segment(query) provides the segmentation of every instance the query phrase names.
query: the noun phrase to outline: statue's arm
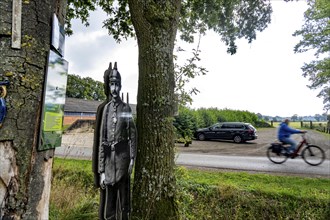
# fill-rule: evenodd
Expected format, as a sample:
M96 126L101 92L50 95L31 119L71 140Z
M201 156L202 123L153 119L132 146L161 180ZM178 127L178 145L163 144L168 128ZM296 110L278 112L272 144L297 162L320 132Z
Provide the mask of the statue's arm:
M104 147L105 147L102 141L102 132L101 132L99 144L99 158L98 156L99 164L99 168L98 172L100 176L100 187L104 189L105 185L104 186L105 176L105 162L104 164L105 158ZM101 128L103 128L103 123L101 123Z
M105 107L107 106L106 104L104 108L103 108L101 121L100 126L99 146L98 159L98 173L101 175L105 170L105 150L104 148L105 146L103 142L103 130L105 119L105 112L107 108ZM99 181L102 183L102 180Z
M101 123L102 119L103 109L107 102L104 102L98 106L96 116L95 127L94 132L93 151L92 160L93 164L92 168L94 175L94 182L95 186L99 187L100 182L99 165L99 156L100 138L101 132L100 134Z

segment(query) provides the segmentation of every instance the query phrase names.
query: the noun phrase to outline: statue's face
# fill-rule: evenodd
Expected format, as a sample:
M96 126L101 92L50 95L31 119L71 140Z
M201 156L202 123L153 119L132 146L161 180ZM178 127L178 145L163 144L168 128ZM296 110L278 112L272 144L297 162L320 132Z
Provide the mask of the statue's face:
M119 97L120 92L121 88L121 85L119 81L110 81L110 92L113 98L115 98L115 99Z

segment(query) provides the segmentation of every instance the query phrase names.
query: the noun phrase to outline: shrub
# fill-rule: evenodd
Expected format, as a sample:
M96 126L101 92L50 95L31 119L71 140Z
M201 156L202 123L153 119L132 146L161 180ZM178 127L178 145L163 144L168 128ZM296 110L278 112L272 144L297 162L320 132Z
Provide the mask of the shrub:
M264 121L257 121L257 123L256 121L254 125L257 127L262 127L267 128L272 126L268 123Z
M196 110L181 106L179 109L179 114L175 118L174 123L173 123L176 130L177 139L186 139L188 140L193 137L193 133L199 128L203 128L208 127L216 123L221 122L243 122L250 123L257 127L272 127L268 123L259 120L257 114L246 111L226 109L208 108L200 108Z

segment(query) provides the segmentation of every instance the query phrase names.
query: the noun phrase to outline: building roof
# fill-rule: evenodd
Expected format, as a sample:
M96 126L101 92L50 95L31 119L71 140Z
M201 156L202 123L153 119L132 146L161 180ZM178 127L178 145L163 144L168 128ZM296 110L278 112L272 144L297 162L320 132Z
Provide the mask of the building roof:
M74 98L70 98L66 97L65 102L64 111L67 112L92 113L96 113L98 106L104 101L87 100ZM130 104L130 106L132 110L132 114L135 115L136 115L136 104Z

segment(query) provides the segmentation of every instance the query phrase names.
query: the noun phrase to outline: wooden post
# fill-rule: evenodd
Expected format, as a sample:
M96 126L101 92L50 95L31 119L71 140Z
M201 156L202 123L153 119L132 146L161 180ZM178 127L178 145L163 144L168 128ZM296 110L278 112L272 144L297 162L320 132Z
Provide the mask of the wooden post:
M22 0L13 0L12 9L12 48L19 49L21 48L21 25L22 7Z
M310 123L310 129L313 129L313 125L311 120Z

